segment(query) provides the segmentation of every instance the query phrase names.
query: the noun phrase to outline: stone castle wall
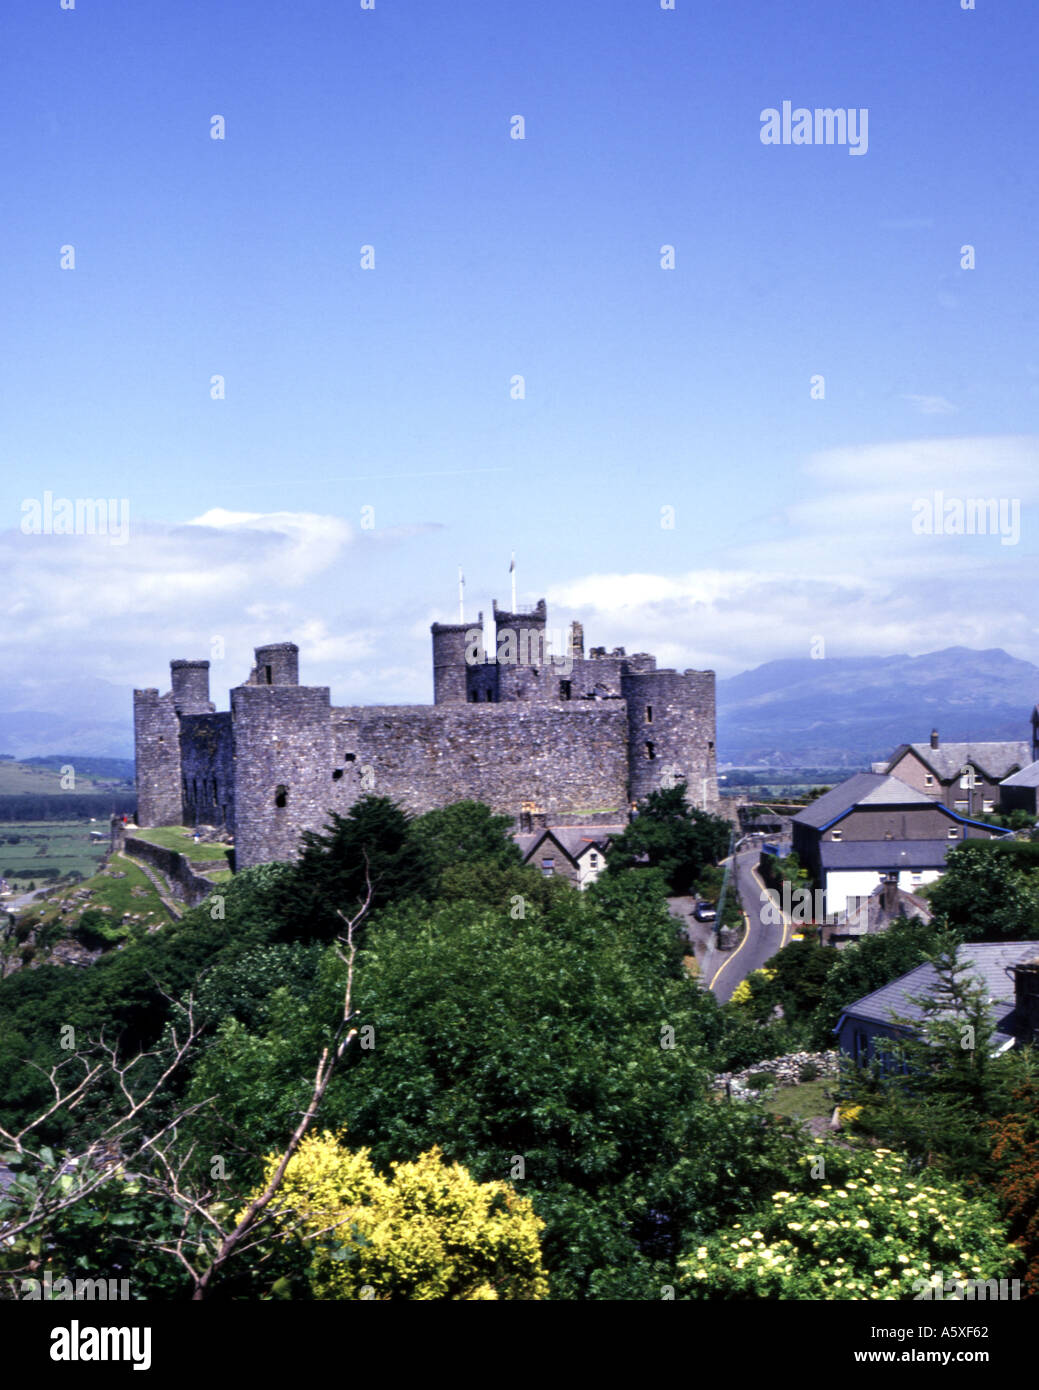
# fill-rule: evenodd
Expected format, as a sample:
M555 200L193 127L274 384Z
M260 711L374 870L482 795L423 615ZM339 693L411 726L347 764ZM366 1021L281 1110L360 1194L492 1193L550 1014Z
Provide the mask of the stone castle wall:
M433 624L435 705L331 707L329 688L298 685L298 650L287 642L259 648L248 682L231 691L231 712L217 715L208 700L208 662L171 662L174 690L161 698L156 690L135 691L139 823L226 825L235 835L237 868L296 855L303 830L323 828L331 811L344 815L364 793L388 796L416 814L462 799L477 799L513 817L524 811L558 823L597 816L624 817L629 801L684 778L691 804L717 809L714 673L657 671L654 656L593 648L586 658L579 624L572 629L573 671L554 661L530 666L491 663L467 666L465 641L473 626ZM499 634L545 629L544 601L530 615L495 611Z

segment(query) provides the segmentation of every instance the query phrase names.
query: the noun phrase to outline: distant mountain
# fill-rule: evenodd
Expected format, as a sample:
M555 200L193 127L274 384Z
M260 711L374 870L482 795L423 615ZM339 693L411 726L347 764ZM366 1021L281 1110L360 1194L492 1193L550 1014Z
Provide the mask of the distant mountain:
M900 743L927 741L933 727L947 741L1030 739L1030 713L1039 699L1039 667L997 649L979 651L961 646L919 656L777 660L717 683L719 760L738 765L774 766L811 765L857 768L890 755Z
M91 755L99 757L133 758L132 711L132 689L94 678L84 678L78 681L28 682L15 683L3 691L0 712L0 753L8 753L19 759L56 754Z

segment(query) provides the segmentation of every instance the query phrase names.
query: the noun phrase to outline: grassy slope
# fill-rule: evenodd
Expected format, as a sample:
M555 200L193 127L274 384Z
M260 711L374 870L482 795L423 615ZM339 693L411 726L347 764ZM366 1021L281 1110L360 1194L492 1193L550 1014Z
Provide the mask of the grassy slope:
M193 841L191 829L181 826L167 826L142 829L133 828L130 832L133 838L138 838L161 847L182 853L191 863L201 863L227 859L230 847L220 844L197 844Z

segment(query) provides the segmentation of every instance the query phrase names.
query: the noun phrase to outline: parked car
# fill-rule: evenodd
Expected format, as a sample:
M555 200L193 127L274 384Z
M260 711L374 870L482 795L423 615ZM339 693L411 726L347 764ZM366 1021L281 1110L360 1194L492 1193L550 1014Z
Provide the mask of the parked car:
M701 900L696 903L693 916L700 922L705 922L714 921L717 916L716 909L714 905L706 901Z

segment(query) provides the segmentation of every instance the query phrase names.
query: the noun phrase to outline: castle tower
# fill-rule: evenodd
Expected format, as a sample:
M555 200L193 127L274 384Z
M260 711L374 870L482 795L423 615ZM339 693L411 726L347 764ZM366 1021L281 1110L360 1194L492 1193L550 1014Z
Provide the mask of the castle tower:
M174 708L177 714L196 714L213 712L214 707L209 698L209 676L210 662L206 660L180 660L170 661L171 689Z
M257 647L254 652L255 665L247 683L251 685L282 686L299 686L299 649L294 643L277 643Z
M443 624L434 622L431 626L434 686L434 704L466 703L468 699L467 686L468 665L466 661L466 650L471 641L469 635L478 628L473 623Z
M620 685L628 707L629 785L631 800L642 800L651 792L684 781L689 805L716 812L718 801L715 743L715 672L686 670L682 675L672 670L632 671L623 671Z
M496 634L499 698L501 702L521 700L542 701L551 698L551 655L546 651L545 632L547 617L546 603L542 597L533 610L525 613L499 610L495 600L493 606Z

